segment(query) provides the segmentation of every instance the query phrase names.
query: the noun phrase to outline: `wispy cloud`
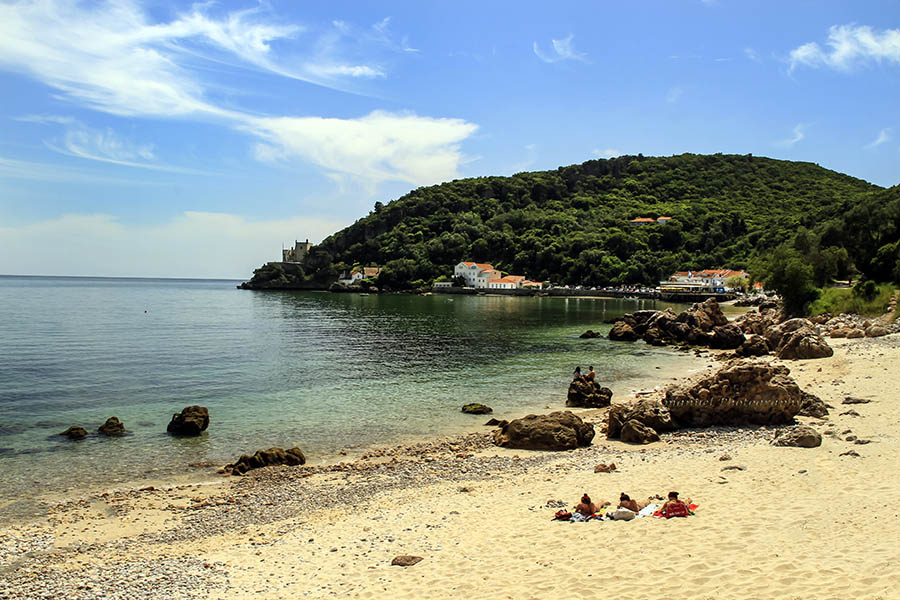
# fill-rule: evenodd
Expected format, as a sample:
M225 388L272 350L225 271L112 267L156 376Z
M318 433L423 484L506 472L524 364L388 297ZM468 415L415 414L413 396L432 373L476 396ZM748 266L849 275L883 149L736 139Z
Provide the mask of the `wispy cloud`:
M592 150L592 155L601 158L614 158L619 156L623 154L620 150L616 149L609 148L605 149L596 149Z
M574 45L574 34L570 34L566 37L561 39L554 39L551 41L552 51L546 52L541 49L537 41L533 42L533 51L538 58L547 63L553 63L568 60L573 60L587 63L589 61L587 55L578 51Z
M414 115L377 111L357 119L336 119L309 117L254 118L246 120L243 128L266 141L256 145L256 156L262 160L286 160L298 158L318 165L333 173L341 173L375 182L387 180L401 180L420 185L453 178L463 157L458 144L476 131L477 126L460 119L438 119Z
M775 142L775 145L788 147L792 146L805 139L805 134L807 127L805 124L799 123L793 129L793 135L789 138Z
M745 57L752 61L757 62L761 62L761 58L755 49L751 47L745 47L743 52Z
M790 52L790 72L799 66L817 67L826 67L842 71L850 71L857 66L884 62L900 65L900 29L887 29L880 32L869 27L849 24L830 27L825 50L815 42L805 43Z
M129 178L115 177L86 170L46 163L27 161L0 156L0 179L43 181L78 184L101 184L131 186L138 185L167 185L165 181L158 179L152 181L135 178Z
M890 141L891 139L891 133L892 133L890 128L881 129L878 135L875 140L865 146L865 148L869 149L874 148Z
M665 99L667 103L677 103L684 94L684 89L679 86L674 86L667 91Z
M222 124L262 139L255 152L260 159L297 158L322 166L330 173L370 179L374 184L389 178L426 185L456 176L463 157L458 144L478 128L460 119L441 119L379 112L357 119L281 116L263 117L217 102L218 82L210 80L210 70L224 62L339 89L348 89L348 81L386 77L383 66L363 60L363 49L377 46L395 52L417 52L406 40L396 41L386 19L362 29L337 20L306 45L298 47L297 38L310 34L299 25L279 23L262 8L212 15L213 3L195 4L190 11L166 22L152 22L134 0L109 0L91 4L57 0L31 3L0 4L0 68L24 73L56 90L60 98L80 106L115 115L158 119L187 118ZM94 133L73 127L62 142L53 144L54 148L78 157L151 169L152 147L126 143L111 132ZM575 54L569 40L560 43L560 55Z

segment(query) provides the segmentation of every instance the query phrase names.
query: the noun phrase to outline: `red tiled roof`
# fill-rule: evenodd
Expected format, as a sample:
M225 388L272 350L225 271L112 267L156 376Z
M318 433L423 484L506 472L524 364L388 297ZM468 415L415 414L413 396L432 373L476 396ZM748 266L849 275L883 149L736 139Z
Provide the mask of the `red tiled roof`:
M493 266L489 264L470 262L463 261L462 264L468 267L475 266L482 270L494 270Z

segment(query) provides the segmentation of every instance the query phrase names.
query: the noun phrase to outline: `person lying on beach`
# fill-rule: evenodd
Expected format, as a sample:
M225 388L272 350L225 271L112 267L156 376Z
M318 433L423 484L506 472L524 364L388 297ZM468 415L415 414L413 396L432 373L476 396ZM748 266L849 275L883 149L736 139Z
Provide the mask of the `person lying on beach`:
M689 506L690 498L687 503L680 500L677 492L673 491L668 493L668 500L664 503L659 512L664 518L679 517L686 517L691 514Z
M575 510L576 512L585 516L590 516L600 511L602 507L608 505L608 502L604 502L597 504L593 503L586 492L581 499L580 503L575 506Z
M623 493L620 496L620 501L617 508L626 508L636 513L640 512L641 510L649 504L649 502L638 502L632 499L631 499L627 494Z

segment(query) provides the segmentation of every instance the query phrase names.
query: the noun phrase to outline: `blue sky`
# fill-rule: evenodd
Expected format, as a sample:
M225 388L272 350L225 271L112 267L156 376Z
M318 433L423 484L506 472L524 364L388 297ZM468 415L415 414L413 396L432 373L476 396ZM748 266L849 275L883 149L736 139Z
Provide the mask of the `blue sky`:
M30 274L246 278L258 264L278 258L282 244L306 238L316 242L367 213L376 201L387 202L416 187L462 177L545 169L618 154L745 153L812 162L885 186L900 184L900 4L894 2L663 0L652 2L299 2L291 0L202 2L146 1L0 1L0 274Z

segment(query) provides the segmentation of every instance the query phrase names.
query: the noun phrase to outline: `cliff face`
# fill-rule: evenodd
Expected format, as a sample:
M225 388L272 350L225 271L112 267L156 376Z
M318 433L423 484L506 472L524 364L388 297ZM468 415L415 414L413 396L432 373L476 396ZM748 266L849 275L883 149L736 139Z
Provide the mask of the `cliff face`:
M270 262L255 270L253 276L250 280L239 285L239 289L258 290L282 290L323 289L306 279L304 270L300 264L292 263Z

